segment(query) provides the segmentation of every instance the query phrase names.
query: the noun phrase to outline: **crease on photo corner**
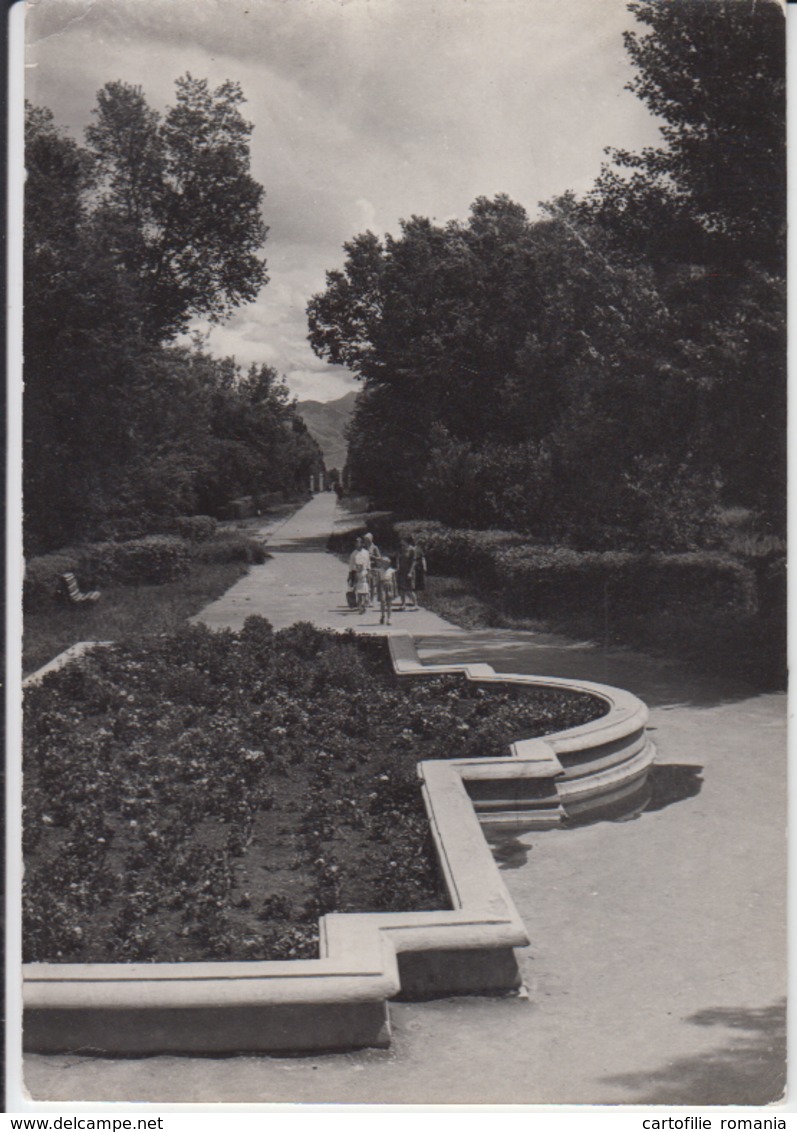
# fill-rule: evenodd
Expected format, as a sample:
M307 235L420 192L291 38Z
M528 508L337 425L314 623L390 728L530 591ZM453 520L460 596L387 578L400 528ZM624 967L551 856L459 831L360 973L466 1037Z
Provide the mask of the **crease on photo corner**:
M70 16L60 28L48 34L34 38L26 38L26 47L31 48L59 37L70 30L77 24L81 23L94 9L97 0L87 0L84 10L79 14ZM24 5L27 17L35 8L41 6L42 0L15 0L15 3L20 3ZM26 66L38 66L35 63Z

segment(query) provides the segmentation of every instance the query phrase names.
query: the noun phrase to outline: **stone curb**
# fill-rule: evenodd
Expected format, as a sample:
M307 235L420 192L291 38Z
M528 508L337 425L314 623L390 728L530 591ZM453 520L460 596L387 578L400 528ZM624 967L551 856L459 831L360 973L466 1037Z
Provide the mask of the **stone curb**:
M648 709L631 693L589 682L497 674L488 664L421 665L411 636L398 633L388 638L394 669L400 677L462 672L470 680L571 689L599 696L609 704L608 714L594 722L544 738L514 743L509 759L422 761L418 769L433 838L452 908L433 912L329 914L320 920L320 958L311 960L172 964L30 964L23 966L24 1048L39 1052L99 1051L106 1054L303 1052L389 1045L388 999L401 995L412 999L474 993L508 993L522 988L514 948L528 945L526 930L505 887L479 824L481 820L501 820L503 802L489 792L510 782L543 785L549 795L520 798L524 816L534 824L536 814L542 824L640 780L653 759L653 747L643 734ZM80 642L24 681L29 686L103 642ZM602 766L592 777L585 768L593 753Z

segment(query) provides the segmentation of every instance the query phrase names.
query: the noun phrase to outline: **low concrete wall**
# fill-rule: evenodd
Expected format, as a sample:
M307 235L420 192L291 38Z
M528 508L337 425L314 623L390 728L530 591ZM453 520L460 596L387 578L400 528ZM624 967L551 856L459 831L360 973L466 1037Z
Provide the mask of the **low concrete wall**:
M530 686L588 694L603 700L607 707L606 715L582 725L540 738L519 741L511 745L509 757L456 760L443 764L419 764L422 775L426 766L443 765L457 768L482 822L510 822L532 828L560 824L570 816L582 816L632 793L643 784L655 756L655 748L645 731L649 710L636 696L622 689L583 680L545 678L516 674L498 674L487 663L421 665L412 637L402 635L389 638L394 667L399 676L408 677L463 673L467 679L483 684Z
M452 907L447 911L324 915L321 921L319 959L269 962L161 964L32 964L24 966L25 1048L42 1052L93 1051L121 1054L168 1052L314 1051L388 1045L390 1036L388 1000L395 997L412 999L476 993L508 993L521 987L514 949L530 942L483 836L478 819L499 820L507 814L500 784L536 781L546 789L524 794L510 790L510 804L520 804L530 820L557 820L572 807L624 788L648 768L654 750L643 732L648 710L630 693L586 682L496 674L489 665L420 665L412 637L399 635L388 638L396 674L407 677L461 672L472 680L573 689L602 697L610 710L600 720L547 737L515 743L508 758L420 762L419 774L433 838ZM27 680L28 685L101 642L82 642ZM600 766L596 775L587 771L592 753Z

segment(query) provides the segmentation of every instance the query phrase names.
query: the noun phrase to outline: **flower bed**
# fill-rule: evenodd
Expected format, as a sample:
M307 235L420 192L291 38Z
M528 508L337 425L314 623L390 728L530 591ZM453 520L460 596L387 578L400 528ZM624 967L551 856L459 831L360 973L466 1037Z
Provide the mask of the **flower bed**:
M274 635L265 621L252 617L238 635L193 628L177 636L102 649L48 677L26 693L25 944L27 961L92 962L294 958L315 954L318 915L331 911L385 911L444 907L415 770L418 760L506 754L509 741L578 725L603 714L607 706L596 697L530 688L486 688L451 675L397 684L384 642L326 633L302 624Z

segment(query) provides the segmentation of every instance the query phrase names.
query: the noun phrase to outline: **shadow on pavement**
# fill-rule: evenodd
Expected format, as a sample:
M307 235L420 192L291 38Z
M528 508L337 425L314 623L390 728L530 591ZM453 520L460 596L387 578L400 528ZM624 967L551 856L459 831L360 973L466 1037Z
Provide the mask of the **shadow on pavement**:
M268 550L275 554L292 553L326 552L327 535L323 534L319 536L291 537L284 542L280 542L278 538L267 543Z
M702 766L678 764L654 764L649 771L647 781L651 791L651 797L641 814L660 811L673 804L698 795L703 785Z
M772 1104L782 1100L786 1085L786 1012L785 999L765 1008L715 1008L701 1011L684 1019L691 1025L722 1028L729 1032L724 1043L705 1053L670 1062L659 1070L603 1078L608 1083L620 1085L632 1092L623 1103L651 1105L655 1104L736 1105L756 1106Z
M758 689L745 681L699 675L676 662L657 658L628 649L605 649L587 642L572 641L549 634L493 629L473 631L460 631L455 635L422 637L417 640L422 663L485 661L499 672L515 672L574 679L586 679L627 689L643 700L649 707L682 706L710 707L748 699L758 694Z
M485 833L494 858L500 869L513 869L522 868L526 863L533 846L522 842L514 834L501 833L497 831L490 831Z
M656 764L650 769L644 788L633 798L623 800L594 813L567 819L557 828L561 830L578 829L601 822L623 823L641 818L647 813L660 811L673 804L698 795L703 784L702 766L675 764ZM520 819L509 827L496 825L485 827L484 832L499 868L508 870L524 867L533 846L520 840L518 834L523 824ZM544 834L547 830L535 830L534 837Z

